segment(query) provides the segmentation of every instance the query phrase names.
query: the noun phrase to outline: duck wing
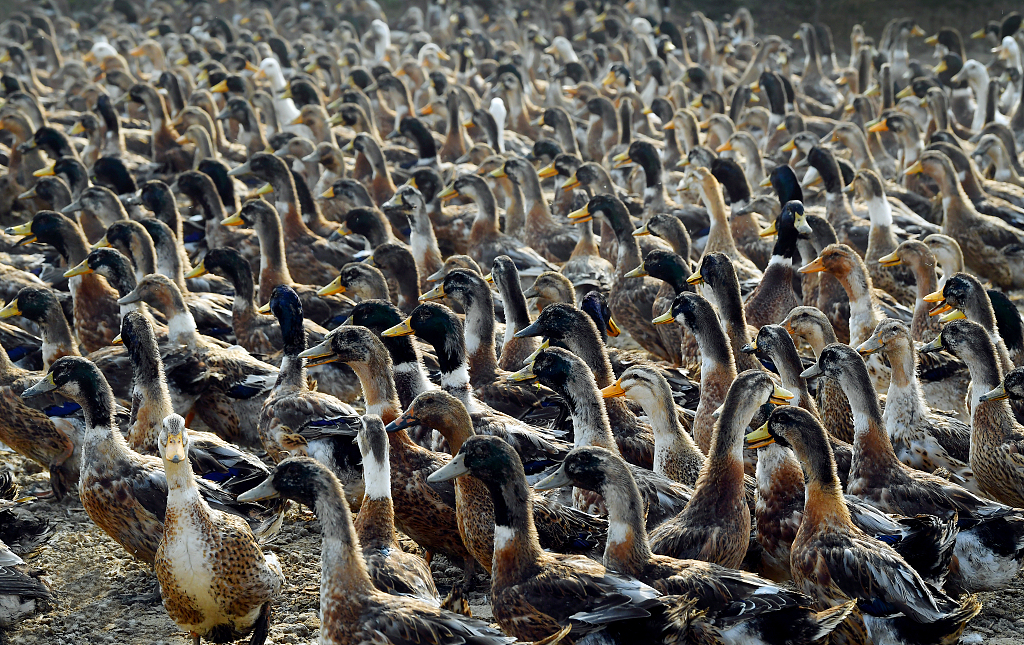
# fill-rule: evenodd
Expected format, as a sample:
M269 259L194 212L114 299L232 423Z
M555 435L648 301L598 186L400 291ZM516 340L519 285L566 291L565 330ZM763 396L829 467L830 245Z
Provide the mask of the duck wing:
M514 642L515 638L506 636L500 631L484 622L429 605L421 601L381 593L375 596L377 607L368 608L358 619L368 632L377 634L393 645L446 645L452 643L463 643L467 645L504 645Z

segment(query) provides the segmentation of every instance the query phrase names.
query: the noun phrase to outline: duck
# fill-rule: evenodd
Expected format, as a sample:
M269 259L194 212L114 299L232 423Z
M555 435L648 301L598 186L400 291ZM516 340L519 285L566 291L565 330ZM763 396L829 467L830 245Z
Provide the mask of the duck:
M351 430L357 422L355 410L335 397L312 388L306 377L305 360L298 355L306 349L306 335L303 324L301 303L296 292L285 284L274 288L269 308L280 324L285 349L276 382L260 409L257 426L260 442L272 459L278 462L286 457L285 453L294 450L310 454L323 460L342 478L350 504L357 509L364 495L362 473L356 469L359 454ZM332 425L326 425L326 420L332 420Z
M177 141L179 134L172 125L165 103L155 88L147 83L136 83L128 89L127 96L129 101L144 105L151 120L151 159L166 171L173 173L181 172L190 168L192 160L189 154Z
M743 306L744 312L749 324L756 328L760 328L767 324L777 324L794 308L802 303L793 289L793 260L799 258L797 239L798 235L810 232L810 227L806 224L803 203L795 201L785 203L779 216L770 228L761 233L767 237L773 231L778 234L771 257L765 269L762 280L749 296Z
M495 509L495 555L492 573L491 594L495 620L504 631L522 640L541 640L561 631L567 624L586 633L613 630L620 621L639 627L628 618L648 618L660 595L652 587L608 571L603 565L584 557L544 552L539 545L532 511L534 494L527 484L522 465L514 449L498 437L476 436L466 440L453 461L429 477L432 482L446 481L468 473L484 482L490 492ZM656 634L665 626L646 626ZM579 623L581 611L586 613L585 623ZM515 505L505 501L515 499Z
M574 552L588 552L602 543L608 527L603 519L560 504L549 496L538 494L534 508L534 517L542 547L559 553ZM459 400L441 389L421 393L400 417L387 426L393 430L419 425L435 429L444 436L450 449L457 454L464 442L474 435L471 418ZM456 510L460 534L477 561L489 573L493 573L494 527L494 511L488 491L482 482L469 478L456 480Z
M505 332L497 365L499 369L510 372L518 369L537 348L540 342L532 338L517 338L515 334L528 326L531 322L526 299L521 286L521 280L519 272L511 258L507 256L497 256L494 260L491 272L482 278L487 282L494 285L499 295L505 316Z
M968 200L957 178L957 174L949 158L937 151L926 151L917 162L905 172L910 175L924 173L937 182L943 198L944 210L942 233L957 240L961 248L966 264L984 278L989 279L1002 288L1014 287L1017 281L1011 274L1006 260L1000 249L1009 244L1019 244L1024 240L1017 230L997 218L980 214Z
M983 495L969 466L971 435L971 427L953 417L933 413L926 407L917 376L917 353L908 328L902 321L887 319L881 321L870 338L855 349L864 357L880 351L893 368L883 416L886 431L898 458L905 464L930 473L941 467L950 472L957 483L977 494Z
M377 589L395 595L411 596L431 605L440 605L440 598L427 563L418 555L404 552L396 540L393 503L391 494L392 480L390 472L389 441L381 417L367 413L362 418L357 440L363 463L363 476L365 492L354 526L371 579Z
M938 290L939 281L936 269L938 262L929 245L921 240L904 240L889 254L879 258L878 262L885 266L896 266L904 263L913 273L916 286L914 315L910 325L911 338L919 342L927 342L933 339L942 327L937 318L929 315L929 310L933 307L924 297Z
M418 276L427 276L437 272L442 267L443 261L431 220L426 212L426 203L422 194L416 187L402 185L382 207L395 209L408 215L411 226L409 241ZM425 280L419 282L421 288L426 287Z
M261 395L269 391L280 370L252 356L240 348L199 334L194 320L175 284L163 275L152 274L144 277L132 291L118 300L121 305L144 302L163 314L168 322L168 342L181 349L185 360L197 360L207 366L202 377L191 385L202 393L190 412L227 441L248 447L260 446L256 423L262 401Z
M507 176L520 191L525 215L523 239L528 245L550 261L563 262L569 259L577 244L579 235L574 231L565 229L554 219L541 191L540 181L537 172L530 163L514 158L506 159L501 168L493 170L490 175L497 178Z
M615 376L609 356L597 326L605 327L607 323L595 321L587 312L565 303L556 303L545 308L534 322L516 334L521 337L544 336L550 342L559 343L581 359L591 373L597 386L602 389L613 384ZM633 409L622 400L610 398L604 404L609 421L615 433L617 445L628 462L647 468L653 467L655 444L652 427L639 417L639 410Z
M749 369L762 369L757 360L741 352L740 349L749 342L749 338L754 329L747 324L745 311L741 299L741 289L737 279L735 266L729 256L719 251L704 255L696 271L686 279L687 283L699 287L705 297L716 306L719 321L730 342L737 371L745 371Z
M21 393L24 399L53 391L66 396L82 407L87 422L82 447L82 461L79 495L90 519L136 559L152 566L162 537L167 508L167 479L160 458L141 455L130 449L115 423L113 394L99 370L88 359L67 355L51 365L45 377ZM199 479L202 497L215 508L242 516L256 536L269 537L277 521L275 512L269 512L261 505L236 501L235 496L213 483Z
M264 554L248 524L237 515L212 508L201 495L189 458L190 438L183 417L172 414L163 419L158 440L166 479L167 496L162 535L154 557L154 569L160 588L162 602L170 617L197 642L202 638L215 642L228 638L233 639L255 633L257 642L264 639L270 628L270 607L286 581L280 564L274 553Z
M27 370L13 364L5 348L0 347L0 411L4 412L0 426L0 440L20 455L32 460L48 471L50 486L53 496L59 501L76 488L79 477L81 450L75 450L81 444L80 429L73 421L60 418L59 414L50 415L66 403L65 399L53 395L30 402L22 399L20 394L44 377L44 373Z
M831 379L819 379L815 402L823 424L827 429L830 436L847 443L852 443L854 434L853 418L849 402L839 383ZM824 348L837 342L836 334L827 317L817 308L805 305L794 308L780 324L796 341L804 342L811 348L813 357L817 360Z
M294 456L279 463L270 477L246 495L244 499L277 498L293 499L314 507L323 526L323 531L329 538L322 541L322 572L320 608L324 626L320 638L325 645L334 645L383 638L386 643L397 645L413 634L422 642L431 645L466 643L474 645L505 645L513 640L480 621L462 616L415 598L388 594L375 588L369 574L342 485L328 468L307 456ZM343 617L357 615L355 622Z
M100 275L81 275L69 279L68 284L74 303L74 322L79 341L88 353L109 345L119 328L119 316L116 292ZM53 246L60 254L68 266L77 266L89 255L89 245L78 224L64 215L50 211L43 211L35 215L31 222L7 229L7 235L22 235L23 243L36 242Z
M618 253L609 301L613 315L618 323L632 336L635 341L657 358L678 365L681 361L678 335L661 333L651 322L653 304L660 286L654 279L647 277L626 277L627 273L641 263L640 246L632 234L633 228L624 205L618 198L610 195L599 195L592 198L585 207L569 214L569 218L580 224L586 225L597 215L610 225L618 241Z
M671 387L661 371L649 365L636 365L625 369L613 384L601 389L602 398L608 399L618 396L624 396L640 404L651 425L654 434L655 450L653 464L653 472L690 487L695 486L706 459L688 432L684 430L676 414L665 404L674 399Z
M396 387L394 364L382 338L376 332L356 323L340 327L321 343L301 353L313 363L340 361L350 366L357 375L363 388L367 413L387 421L388 459L395 526L425 549L428 562L434 553L444 553L454 561L463 564L464 575L460 587L466 591L472 584L476 561L461 536L457 516L458 486L432 486L425 481L426 477L447 463L448 455L414 444L407 429L393 425L402 413ZM415 393L418 395L435 389L430 385ZM445 605L453 602L446 598Z
M594 445L603 447L621 456L618 438L613 433L604 404L612 399L604 399L586 364L579 357L562 348L543 347L531 363L510 378L520 381L536 380L575 402L570 408L574 431L574 446ZM652 529L683 510L692 493L692 489L635 464L629 464L640 486L648 509L647 523ZM590 513L603 514L605 510L603 499L574 488L573 503L577 509Z
M1021 465L1015 454L1018 446L1024 438L1024 431L1015 419L1005 396L1000 396L1000 387L1005 395L1002 373L995 356L995 352L985 328L974 322L962 319L949 322L935 339L925 347L929 352L941 347L965 361L971 371L973 401L969 438L969 456L970 464L983 495L1000 503L1021 509L1024 490Z
M438 196L443 202L462 196L474 202L477 207L477 213L473 223L467 248L467 253L479 266L491 266L495 257L499 255L508 255L522 272L528 269L557 270L557 266L550 263L534 250L513 237L502 233L498 226L497 208L493 192L484 179L475 175L463 175L459 177Z
M794 583L821 608L847 606L852 599L859 603L834 635L838 642L855 643L871 638L873 643L883 636L902 643L957 642L969 620L981 611L980 602L972 595L957 601L929 588L919 574L891 547L853 525L837 476L824 429L811 413L795 406L782 406L773 411L765 425L747 436L749 442L763 443L778 442L796 452L807 481L804 513L793 545L792 566ZM904 581L898 586L891 583L895 578Z
M743 431L758 408L769 400L782 401L792 398L793 394L775 385L764 371L750 370L742 373L733 382L722 406L722 412L717 420L712 442L691 498L682 512L662 524L651 533L651 547L654 553L682 559L695 559L738 569L746 554L751 526L751 514L746 502L744 488Z
M676 296L671 309L654 320L655 324L670 324L679 321L684 324L696 340L700 349L701 360L700 379L700 398L692 425L692 434L698 446L706 455L710 449L714 433L713 413L724 401L730 387L737 375L736 366L731 346L710 302L698 294L682 292Z
M820 612L810 609L810 599L798 593L778 588L773 582L751 574L700 560L679 559L652 553L644 523L640 491L627 465L613 453L599 446L581 446L570 452L559 469L547 479L535 485L534 490L572 485L599 493L608 501L609 524L617 529L605 549L603 562L606 567L620 574L633 577L665 594L691 596L697 600L695 607L705 612L718 628L717 638L726 643L775 643L779 637L777 621L785 621L788 627L786 639L797 638L812 640L823 637L843 621L853 608L853 603ZM736 612L737 603L745 605L745 611Z
M855 424L854 456L846 493L872 505L884 512L913 516L924 513L944 519L957 516L960 529L947 584L970 592L1003 588L1016 573L1024 556L1021 546L1024 529L1024 518L1016 511L986 498L977 496L960 486L936 475L913 469L899 461L885 430L877 398L872 390L864 361L853 348L840 344L826 346L816 363L801 374L805 379L819 374L839 381L850 402Z
M381 333L385 337L405 336L414 334L431 344L437 356L441 375L441 388L458 398L472 415L475 432L501 437L519 449L532 475L544 469L567 452L567 445L552 432L531 426L494 408L476 395L471 384L464 323L446 306L431 302L423 302L404 321ZM503 398L512 398L509 394L499 394Z

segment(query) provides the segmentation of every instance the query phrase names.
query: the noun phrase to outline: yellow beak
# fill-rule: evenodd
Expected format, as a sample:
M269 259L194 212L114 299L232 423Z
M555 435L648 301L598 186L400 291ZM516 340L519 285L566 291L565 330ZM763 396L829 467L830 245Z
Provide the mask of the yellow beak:
M576 211L569 213L568 218L576 223L590 222L593 218L589 210L589 205L588 205Z
M760 237L768 237L773 236L777 234L777 229L776 222L778 221L773 221L768 227L760 232Z
M627 273L626 273L624 277L628 278L643 277L648 275L647 271L646 271L644 262L640 262L642 263L637 267Z
M38 177L48 176L52 176L55 174L54 169L54 163L44 168L40 169L33 172L33 176Z
M210 91L214 93L224 93L228 92L228 86L226 80L222 80L222 81L213 86Z
M934 303L941 302L945 300L942 290L939 290L924 296L923 300L927 302Z
M793 393L777 385L775 385L772 393L769 398L769 401L777 405L783 405L796 396Z
M609 336L613 337L617 337L621 334L621 330L612 318L609 318L606 324L606 330Z
M105 235L98 241L92 245L91 249L94 250L100 248L110 248L111 246Z
M553 163L552 163L538 170L538 176L543 179L544 178L552 177L558 174L558 172Z
M255 191L255 195L260 196L274 192L273 186L269 183L266 183Z
M601 394L603 398L611 398L626 395L626 391L621 387L621 378L612 384L600 390Z
M258 313L266 315L272 315L270 302L268 302L257 309Z
M812 273L823 272L826 270L822 259L823 258L819 257L808 264L799 268L797 272L807 274Z
M114 345L123 345L123 340L121 334L118 334L112 339L111 344Z
M68 278L80 275L90 274L94 272L92 268L88 264L88 259L86 259L74 267L66 271L63 275Z
M342 283L342 279L340 275L330 283L317 291L317 296L327 296L345 293L346 288Z
M199 264L191 271L185 276L186 279L190 279L199 277L206 274L208 272L205 266L204 260L201 260Z
M856 349L861 355L866 356L870 355L880 350L883 346L878 337L874 335L858 346Z
M502 178L507 176L504 169L504 166L502 166L488 173L489 176L495 178Z
M880 121L872 125L868 128L868 132L885 132L890 131L885 121Z
M653 319L652 322L653 324L658 325L667 324L675 322L675 319L671 312L671 310Z
M950 311L944 315L939 318L939 322L943 323L966 318L966 316L963 311L954 308Z
M334 198L335 194L333 188L333 186L330 186L321 196L321 198L327 199Z
M447 188L437 196L443 201L447 201L460 196L459 192L451 186Z
M620 168L633 162L628 152L624 152L614 156L613 159L614 164L613 167L616 168Z
M21 315L21 313L17 303L17 298L15 298L0 311L0 319L5 319Z
M905 174L910 175L923 173L923 167L920 161L918 161L905 171Z
M411 318L407 318L397 325L382 332L382 336L387 337L396 337L414 334L415 332L411 324Z
M767 422L756 430L746 435L747 448L756 449L767 446L775 442L775 440L768 431L768 424Z
M879 264L886 267L890 267L897 266L901 264L901 260L898 255L898 251L893 252L878 259Z
M699 270L687 278L686 282L691 285L703 284L704 280Z
M445 295L443 283L439 284L429 291L421 295L418 299L421 302L423 302L443 299Z
M226 226L240 226L244 224L244 219L237 213L222 220L219 224Z
M580 182L577 177L575 171L568 179L563 186L563 190L567 192L572 190L580 186Z
M720 152L729 151L733 150L732 142L731 141L727 141L716 148L716 152Z

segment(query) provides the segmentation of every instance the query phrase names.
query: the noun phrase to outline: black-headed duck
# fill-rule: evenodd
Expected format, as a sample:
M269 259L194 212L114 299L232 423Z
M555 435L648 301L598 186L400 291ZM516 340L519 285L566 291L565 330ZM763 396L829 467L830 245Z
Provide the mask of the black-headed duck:
M714 252L703 255L696 271L685 280L691 285L699 285L704 296L716 306L718 319L729 341L737 371L745 371L749 369L761 369L760 362L739 350L748 343L751 335L757 331L747 324L747 312L741 300L741 289L735 269L735 265L729 256L721 252Z
M495 285L501 300L505 318L505 333L498 361L498 367L503 370L512 371L518 370L529 356L537 349L540 342L532 338L518 338L515 334L528 326L531 322L524 293L522 289L519 272L511 258L503 255L495 258L491 273L487 276L483 276L485 280Z

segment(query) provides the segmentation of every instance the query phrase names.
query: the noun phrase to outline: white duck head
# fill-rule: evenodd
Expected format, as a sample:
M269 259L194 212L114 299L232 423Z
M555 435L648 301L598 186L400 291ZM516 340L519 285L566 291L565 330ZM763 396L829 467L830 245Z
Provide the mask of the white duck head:
M494 117L496 123L498 135L497 138L499 149L499 153L504 153L505 151L503 134L506 122L508 112L503 100L499 96L492 99L488 109L489 113Z

